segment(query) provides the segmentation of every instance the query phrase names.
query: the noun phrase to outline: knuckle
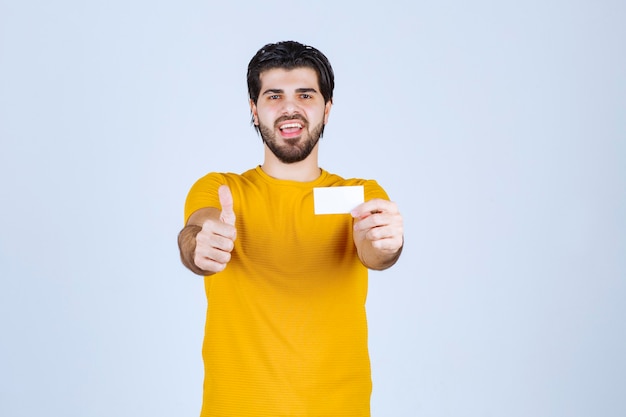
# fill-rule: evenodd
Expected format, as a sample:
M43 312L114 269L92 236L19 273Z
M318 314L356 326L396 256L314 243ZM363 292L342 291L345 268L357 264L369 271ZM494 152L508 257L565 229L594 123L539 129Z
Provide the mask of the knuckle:
M381 237L381 233L379 229L377 228L372 228L367 234L368 239L373 241L377 241Z
M204 222L202 226L202 230L201 233L204 232L212 230L214 225L214 221L210 219Z
M375 240L373 241L372 242L372 247L373 247L378 250L384 250L386 245L385 244L383 240Z
M210 265L210 264L207 260L207 259L202 257L196 256L194 260L194 262L198 268L202 269L203 270L211 270Z

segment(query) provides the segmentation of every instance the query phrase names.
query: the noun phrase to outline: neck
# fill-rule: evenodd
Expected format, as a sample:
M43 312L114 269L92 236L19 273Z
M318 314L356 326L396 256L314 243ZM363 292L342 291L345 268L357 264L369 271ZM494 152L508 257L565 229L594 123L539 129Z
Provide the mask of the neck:
M281 162L271 151L266 145L265 148L265 156L263 165L261 167L265 173L274 178L282 180L288 180L302 182L306 182L313 181L321 175L321 170L318 165L318 145L316 145L309 156L302 161L288 164Z

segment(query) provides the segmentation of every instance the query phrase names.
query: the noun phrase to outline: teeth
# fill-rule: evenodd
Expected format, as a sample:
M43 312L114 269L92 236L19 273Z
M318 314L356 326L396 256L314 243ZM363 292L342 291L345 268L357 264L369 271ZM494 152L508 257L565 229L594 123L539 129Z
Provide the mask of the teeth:
M287 123L289 124L285 124L280 127L281 130L285 129L294 128L302 128L302 125L299 123Z

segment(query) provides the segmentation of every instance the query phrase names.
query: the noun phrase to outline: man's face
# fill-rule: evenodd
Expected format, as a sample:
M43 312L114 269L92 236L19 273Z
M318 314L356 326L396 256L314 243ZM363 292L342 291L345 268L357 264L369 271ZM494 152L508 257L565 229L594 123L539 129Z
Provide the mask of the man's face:
M327 122L332 102L325 103L320 91L317 74L312 68L303 67L287 70L277 68L265 71L260 74L261 87L259 97L256 104L250 102L254 123L258 126L262 139L275 156L283 163L292 163L301 161L307 158L318 142L324 126Z

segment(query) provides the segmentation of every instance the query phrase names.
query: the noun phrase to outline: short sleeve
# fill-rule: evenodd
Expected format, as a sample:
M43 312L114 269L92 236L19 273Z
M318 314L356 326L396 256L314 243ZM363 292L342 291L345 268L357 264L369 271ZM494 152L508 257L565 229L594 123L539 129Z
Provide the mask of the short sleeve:
M390 200L385 190L374 180L367 180L364 184L364 196L366 202L373 199L379 199Z
M196 211L202 208L212 207L220 209L220 205L218 193L218 188L222 185L227 183L225 176L219 173L210 173L199 179L191 188L186 199L184 211L184 219L186 223L191 215Z

